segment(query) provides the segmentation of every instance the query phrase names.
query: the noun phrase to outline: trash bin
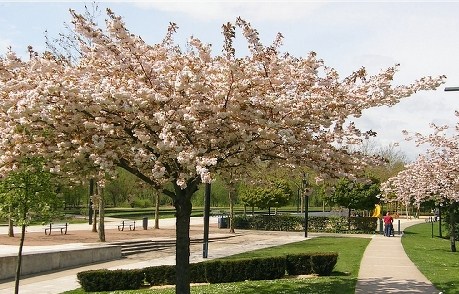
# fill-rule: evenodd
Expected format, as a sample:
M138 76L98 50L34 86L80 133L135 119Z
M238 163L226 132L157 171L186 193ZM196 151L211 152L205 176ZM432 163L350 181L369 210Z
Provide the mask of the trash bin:
M218 220L218 228L220 229L224 228L228 228L228 218L226 217L219 217Z
M147 230L148 226L148 217L143 217L143 229L146 230Z

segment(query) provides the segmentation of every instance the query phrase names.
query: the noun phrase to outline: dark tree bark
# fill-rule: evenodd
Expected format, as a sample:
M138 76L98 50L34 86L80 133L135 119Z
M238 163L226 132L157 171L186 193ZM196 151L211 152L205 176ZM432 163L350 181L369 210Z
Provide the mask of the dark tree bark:
M191 195L182 194L178 196L174 203L176 210L176 294L190 294L190 271L189 267L190 253L190 238L189 234L190 226L190 219L192 208Z
M15 281L15 292L13 293L18 294L19 292L19 285L21 273L22 259L22 255L23 247L25 239L26 228L26 224L22 224L21 231L21 236L20 241L18 254L18 258L16 270ZM25 220L26 215L24 212L24 218Z
M14 231L13 224L14 226L13 222L12 215L11 217L12 209L10 205L9 209L8 224L8 236L10 237L14 237Z
M104 217L105 214L104 207L105 204L103 194L103 189L99 187L98 189L100 193L99 194L100 198L99 205L99 229L98 234L100 243L101 242L105 242L105 236Z
M93 208L92 206L93 213L92 230L92 232L97 232L97 211L94 206ZM94 199L93 198L95 194L95 183L94 179L91 179L90 182L90 196L92 200L91 203L94 203Z

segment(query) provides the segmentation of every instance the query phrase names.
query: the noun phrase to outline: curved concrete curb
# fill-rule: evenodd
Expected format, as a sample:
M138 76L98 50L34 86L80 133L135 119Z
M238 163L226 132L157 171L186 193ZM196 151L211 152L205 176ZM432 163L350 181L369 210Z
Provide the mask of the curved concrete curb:
M107 261L121 258L121 246L106 245L104 246L89 246L85 248L66 249L62 249L54 251L47 251L43 252L37 251L24 253L22 257L21 275L28 275L37 274L50 271L53 271ZM0 257L0 281L16 277L15 276L18 255L5 255Z

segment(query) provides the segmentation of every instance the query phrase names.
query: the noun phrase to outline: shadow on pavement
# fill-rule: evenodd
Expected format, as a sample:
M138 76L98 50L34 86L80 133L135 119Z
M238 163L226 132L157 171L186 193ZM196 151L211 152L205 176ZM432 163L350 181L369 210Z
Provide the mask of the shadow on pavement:
M436 290L433 286L425 283L413 280L396 280L389 278L375 278L359 280L357 287L356 294L365 294L369 293L376 294L399 293L414 293L433 294L437 294L441 291Z

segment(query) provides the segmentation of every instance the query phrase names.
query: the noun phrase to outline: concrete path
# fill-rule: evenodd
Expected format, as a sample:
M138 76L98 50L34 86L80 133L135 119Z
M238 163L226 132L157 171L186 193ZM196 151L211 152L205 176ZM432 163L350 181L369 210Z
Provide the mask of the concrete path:
M152 252L132 255L122 259L109 262L102 263L35 276L21 279L20 284L20 294L56 294L75 289L80 287L76 275L78 272L95 269L132 269L141 268L149 266L175 264L175 247L157 252ZM231 234L231 238L212 241L209 244L208 259L212 259L236 254L248 251L305 240L303 232L270 232L270 234L260 231L246 231L238 230L237 234ZM190 261L195 262L204 261L202 257L203 253L202 244L195 244L190 246ZM9 282L0 283L0 294L9 294L14 293L14 281ZM13 247L16 252L18 246L3 246L0 246L0 254L10 253ZM225 234L228 230L222 230L222 234L210 234L210 238L215 237L220 237ZM202 223L202 218L192 218L191 224ZM162 226L163 228L174 223L175 219L169 223L162 220ZM211 223L217 223L217 218L211 218ZM33 251L35 248L25 248L26 251ZM56 250L56 248L50 248L50 250ZM35 229L30 228L31 231Z
M386 237L379 235L374 235L364 254L361 264L356 289L356 294L409 293L417 293L436 294L440 292L425 278L408 258L403 249L400 236ZM20 283L20 294L57 294L80 287L75 274L81 271L105 268L109 269L132 268L139 268L158 265L175 263L175 248L153 252L129 256L120 260L86 266L22 279ZM263 232L238 230L237 234L227 239L210 242L208 259L217 258L252 250L304 240L304 232L271 232L267 234ZM202 244L191 245L191 262L202 261ZM9 294L14 292L14 281L0 284L0 294ZM425 221L423 220L405 220L401 219L401 230L407 227ZM0 249L0 254L11 253L13 248L3 245ZM162 221L162 227L173 226L175 220ZM202 223L202 218L191 218L194 224ZM218 222L215 217L210 222ZM314 237L321 234L310 234ZM82 229L87 225L81 224ZM4 233L0 227L0 234ZM397 224L394 230L398 230ZM35 248L27 248L31 251ZM31 227L31 231L35 229Z
M406 254L401 243L401 236L397 235L394 237L386 237L382 235L375 235L372 239L365 251L361 262L355 294L365 294L370 293L374 294L401 293L415 293L436 294L441 293L432 284L417 268L411 261ZM402 232L406 227L416 224L424 222L424 220L407 220L401 219L401 228Z

